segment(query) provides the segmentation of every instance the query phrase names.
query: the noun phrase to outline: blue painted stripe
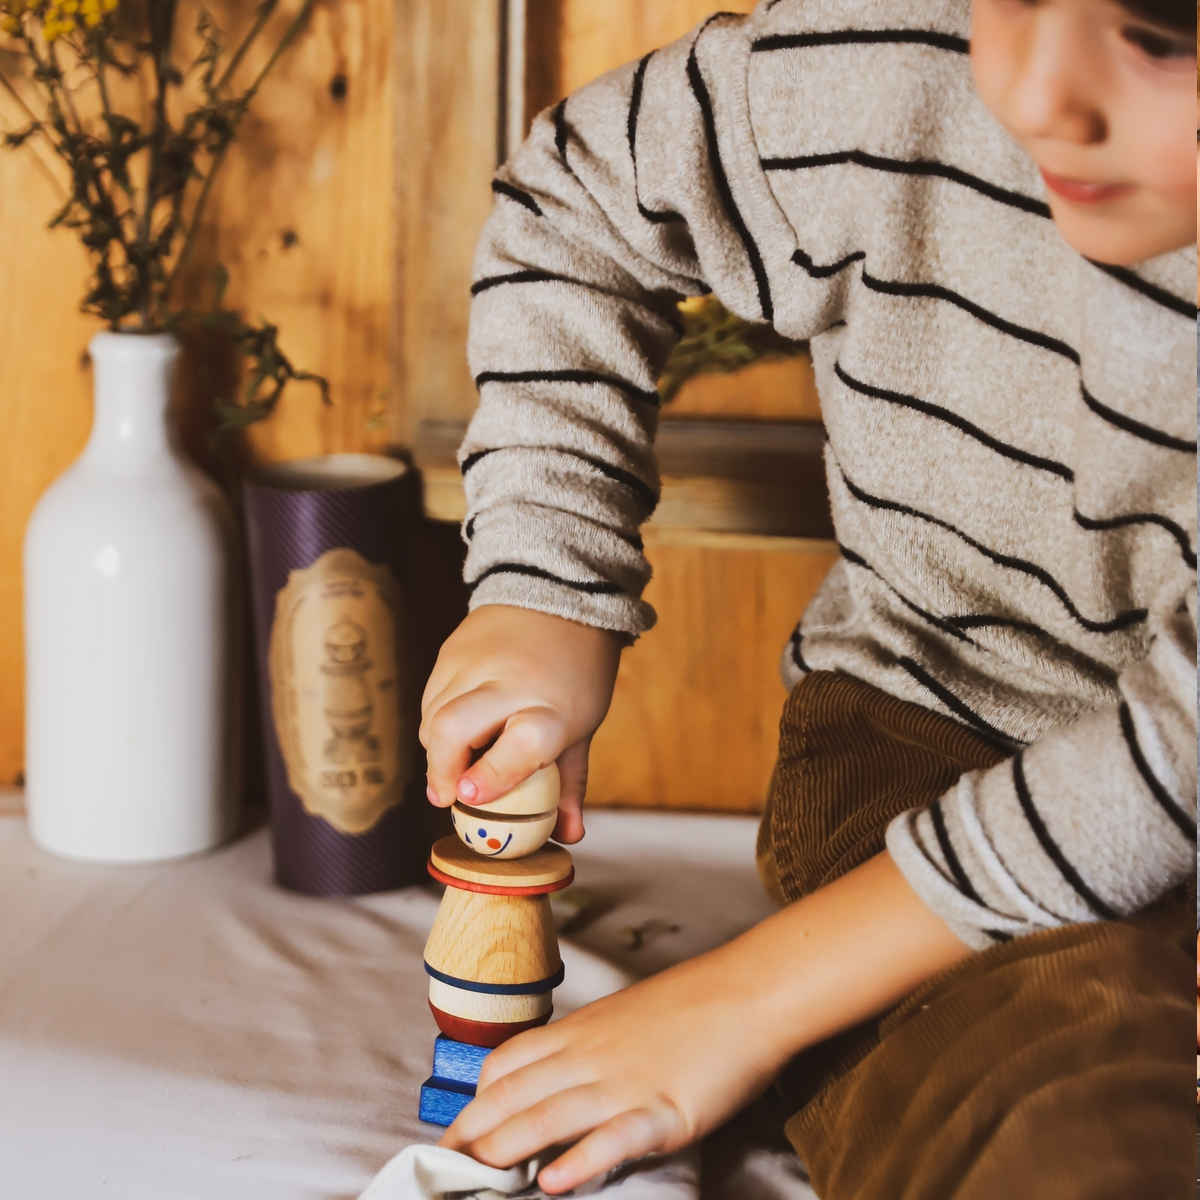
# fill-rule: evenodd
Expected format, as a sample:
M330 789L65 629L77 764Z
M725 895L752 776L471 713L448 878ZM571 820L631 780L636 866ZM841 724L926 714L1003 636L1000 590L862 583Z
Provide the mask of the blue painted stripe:
M424 966L428 975L441 982L454 987L478 993L498 995L532 995L550 992L562 982L565 976L565 969L561 965L556 973L542 980L516 984L494 984L462 979L440 972L425 961Z

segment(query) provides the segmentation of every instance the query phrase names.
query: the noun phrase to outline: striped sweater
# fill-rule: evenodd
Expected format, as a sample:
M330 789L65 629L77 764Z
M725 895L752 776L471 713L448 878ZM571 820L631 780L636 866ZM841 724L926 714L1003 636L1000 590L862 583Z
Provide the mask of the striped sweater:
M972 947L1068 922L1120 917L1144 906L1195 871L1195 246L1123 270L1082 259L1056 232L1039 172L974 95L967 56L968 0L770 0L749 17L720 14L680 41L602 78L538 117L529 139L495 178L496 201L477 253L469 353L481 398L460 453L468 501L466 575L473 603L524 606L637 636L654 621L640 594L650 572L637 532L659 495L652 441L659 415L654 381L678 333L674 303L710 290L739 315L810 342L828 437L824 461L841 557L788 641L782 664L788 685L810 670L839 670L967 724L1007 751L997 767L966 774L934 804L893 821L886 845L913 888Z

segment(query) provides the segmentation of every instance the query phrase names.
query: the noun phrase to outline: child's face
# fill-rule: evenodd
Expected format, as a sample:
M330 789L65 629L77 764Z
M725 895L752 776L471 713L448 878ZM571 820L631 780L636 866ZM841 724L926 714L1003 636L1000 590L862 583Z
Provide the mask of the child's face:
M1193 126L1196 117L1194 40L1136 17L1111 0L973 0L971 56L976 86L983 101L1043 172L1053 219L1065 240L1087 258L1127 266L1195 242L1197 211Z

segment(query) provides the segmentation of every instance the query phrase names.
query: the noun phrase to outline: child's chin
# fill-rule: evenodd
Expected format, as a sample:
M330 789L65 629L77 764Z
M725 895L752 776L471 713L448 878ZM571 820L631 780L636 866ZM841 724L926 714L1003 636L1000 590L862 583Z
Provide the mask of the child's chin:
M1131 267L1167 253L1193 244L1196 238L1194 229L1169 230L1156 226L1141 227L1129 222L1055 212L1054 221L1060 236L1082 256L1098 264L1120 267Z

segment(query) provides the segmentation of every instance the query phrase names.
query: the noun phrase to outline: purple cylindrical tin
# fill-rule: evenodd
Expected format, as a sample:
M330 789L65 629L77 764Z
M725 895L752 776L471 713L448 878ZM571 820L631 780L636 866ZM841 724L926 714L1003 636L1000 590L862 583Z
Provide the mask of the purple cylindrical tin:
M416 743L414 682L409 666L410 627L404 589L408 535L416 515L414 478L400 460L375 455L341 454L262 467L243 483L275 876L281 886L310 894L341 895L393 889L422 878L424 816L410 800Z

